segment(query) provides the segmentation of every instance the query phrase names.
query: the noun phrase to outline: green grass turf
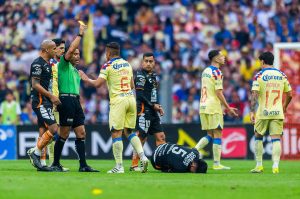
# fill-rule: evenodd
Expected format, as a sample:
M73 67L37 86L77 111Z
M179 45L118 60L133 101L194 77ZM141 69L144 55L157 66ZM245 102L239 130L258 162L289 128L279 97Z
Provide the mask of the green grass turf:
M28 160L18 160L16 161L0 161L0 199L76 199L101 198L144 199L148 198L179 199L187 199L192 198L207 199L225 198L236 199L258 199L262 198L266 199L281 198L287 199L300 198L300 161L282 161L280 165L280 174L275 175L271 173L271 161L264 161L265 172L262 174L250 174L249 171L254 165L254 161L236 160L224 160L223 164L233 167L231 171L214 171L209 169L207 174L177 174L163 173L156 171L150 166L149 172L144 174L140 173L134 173L127 171L130 165L130 161L125 161L126 174L106 174L106 171L112 168L114 164L113 160L92 160L88 161L90 165L101 170L101 173L81 173L77 172L78 167L77 160L61 160L64 165L72 170L66 173L54 173L36 172ZM99 195L93 195L92 191L95 187L104 191ZM210 167L212 162L208 161Z

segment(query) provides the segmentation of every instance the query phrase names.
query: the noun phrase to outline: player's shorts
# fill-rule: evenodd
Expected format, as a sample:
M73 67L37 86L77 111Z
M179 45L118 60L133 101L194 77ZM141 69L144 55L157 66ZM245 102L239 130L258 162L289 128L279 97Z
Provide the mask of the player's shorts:
M53 108L53 113L56 121L59 121L59 111L58 113L57 108Z
M57 107L59 113L60 125L61 126L70 126L73 128L75 128L84 125L85 118L83 110L80 103L80 99L78 95L68 94L61 94L59 98L62 104Z
M53 112L53 106L50 104L42 104L37 108L33 108L33 110L37 116L38 122L38 126L41 127L48 128L48 126L50 126L56 123L56 121Z
M115 130L122 130L125 128L131 129L135 129L136 123L136 101L134 96L130 96L126 97L119 97L112 102L110 104L109 121L110 131Z
M200 118L202 130L214 130L218 129L222 130L224 126L224 122L223 115L221 114L208 114L200 113Z
M163 127L162 127L160 119L157 113L153 113L153 111L149 110L144 110L138 114L136 122L136 129L139 133L141 137L145 138L149 135L152 135L156 133L163 132Z
M281 119L259 119L255 121L254 128L257 133L261 135L266 135L264 134L269 133L269 135L282 135L283 133L283 120Z

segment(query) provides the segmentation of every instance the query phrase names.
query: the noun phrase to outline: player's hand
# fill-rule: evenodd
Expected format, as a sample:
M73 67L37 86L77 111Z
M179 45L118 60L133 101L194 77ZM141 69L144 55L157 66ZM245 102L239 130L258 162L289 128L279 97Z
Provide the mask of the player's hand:
M87 25L81 24L80 25L79 30L79 34L82 35L83 35L87 28Z
M60 104L61 104L61 102L58 97L57 97L53 95L51 95L50 99L52 103L56 106Z
M79 70L79 74L81 79L84 81L88 81L89 78L88 77L82 70Z
M164 115L164 111L161 105L160 104L160 109L159 110L160 116L163 116Z
M255 113L254 112L250 112L250 119L253 124L255 123Z
M238 109L236 108L230 107L228 110L228 114L232 117L239 117L238 112L237 114Z

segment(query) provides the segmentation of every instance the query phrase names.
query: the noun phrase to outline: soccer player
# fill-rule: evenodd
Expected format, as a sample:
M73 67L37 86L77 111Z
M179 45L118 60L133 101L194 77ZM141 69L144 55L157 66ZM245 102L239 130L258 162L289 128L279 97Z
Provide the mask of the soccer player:
M57 133L58 127L52 111L54 105L58 105L61 103L58 97L52 94L52 69L49 63L50 59L54 58L56 51L56 47L55 43L51 40L44 40L41 45L40 57L34 60L31 66L30 74L31 90L32 107L37 116L38 120L39 132L39 136L37 144L35 148L31 148L27 152L34 167L42 171L51 171L50 167L42 166L40 160L41 152L44 147L53 139L53 135Z
M160 170L163 172L184 173L186 172L197 173L206 173L207 171L207 164L204 160L200 159L200 155L198 151L195 149L190 149L190 148L174 144L166 143L160 145L156 148L152 157L151 160L152 165L155 169Z
M61 56L58 65L58 82L59 98L62 104L56 108L59 110L60 128L59 136L55 144L54 149L54 161L51 166L52 170L57 172L66 171L60 163L60 159L63 147L65 142L69 136L72 127L76 135L75 148L79 158L79 172L100 172L87 165L86 161L85 152L85 139L86 135L84 123L85 117L80 102L80 77L77 69L76 68L80 61L80 53L78 47L86 29L86 25L80 25L79 29L79 33L71 44L69 48L65 54Z
M163 116L164 112L163 108L158 102L158 88L157 77L155 73L154 74L155 61L153 53L145 53L143 56L142 69L137 72L135 81L137 108L138 115L137 116L136 125L137 133L141 141L142 145L146 142L148 134L155 136L157 146L161 144L165 143L165 137L158 113ZM138 167L139 158L136 152L133 150L132 162L132 166L130 167L130 171L140 171L141 168Z
M270 52L264 52L259 57L262 68L262 70L255 75L252 86L251 109L250 116L251 120L254 124L255 138L255 145L256 167L250 171L253 173L259 173L263 172L262 158L263 154L263 136L268 132L272 140L272 158L273 160L272 173L279 173L279 164L281 152L281 139L283 132L283 125L284 115L292 98L292 90L286 75L279 70L273 67L274 55ZM283 95L287 96L283 104ZM258 106L259 104L255 115L255 109L258 101Z
M124 173L123 161L122 155L123 151L122 132L124 132L125 136L128 138L134 149L138 154L141 160L143 168L142 172L147 172L148 160L144 153L142 145L138 137L131 131L135 129L136 121L136 102L133 91L134 86L132 66L129 63L120 57L120 47L118 43L112 42L106 45L106 56L107 62L102 66L99 77L95 80L90 80L83 71L80 71L80 75L82 80L95 87L99 87L106 82L109 90L110 101L109 124L112 135L113 143L113 152L117 166L107 172L110 173Z
M213 158L214 162L213 167L214 170L227 170L231 167L227 167L220 164L221 154L221 143L222 131L224 123L223 116L223 112L221 104L223 104L230 115L236 117L238 116L236 108L231 108L228 104L223 94L223 76L220 67L225 64L225 57L220 50L211 50L208 55L211 65L204 70L202 74L201 94L200 105L200 117L202 129L207 131L207 135L200 140L195 147L198 150L203 149L209 142L213 141Z
M60 58L65 52L65 41L61 39L57 38L52 40L56 45L56 54L54 58L52 59L50 59L50 64L52 68L53 81L52 88L52 93L57 97L59 97L58 84L58 71L57 66L59 62ZM54 157L54 149L55 139L53 139L53 141L48 144L47 147L42 150L41 161L42 166L46 165L46 158L47 150L48 148L48 152L50 165L53 163ZM56 120L57 121L59 121L59 116L56 105L53 108L53 113ZM64 168L65 170L69 170L68 168ZM59 135L54 136L55 137Z

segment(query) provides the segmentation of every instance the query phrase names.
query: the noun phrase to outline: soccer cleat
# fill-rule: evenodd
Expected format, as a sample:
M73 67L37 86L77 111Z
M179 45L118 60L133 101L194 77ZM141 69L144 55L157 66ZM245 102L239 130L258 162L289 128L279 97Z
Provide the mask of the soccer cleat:
M137 166L131 166L130 169L130 171L141 172L141 168Z
M107 173L111 173L109 174L114 173L124 173L124 167L119 167L121 168L115 167L114 168L108 171Z
M84 166L86 167L81 167L79 168L79 172L99 172L99 170L93 169L93 168L89 166Z
M231 168L220 164L218 165L213 165L213 170L230 170Z
M146 173L148 170L148 168L149 160L147 159L143 160L141 162L142 167L141 165L141 171L142 173Z
M279 172L279 168L278 167L276 168L272 168L273 175L274 174L278 174Z
M61 164L57 165L53 165L53 163L50 168L53 170L51 171L58 172L66 172L70 170L68 169L67 171L66 168L64 168Z
M253 173L263 173L263 166L256 166L256 167L249 172Z
M44 166L40 168L37 168L37 171L46 172L51 172L54 170L52 168L47 166Z
M43 166L42 165L40 161L40 156L37 155L33 152L35 151L34 148L32 148L28 150L27 153L30 159L31 164L36 168L38 169L42 169Z

